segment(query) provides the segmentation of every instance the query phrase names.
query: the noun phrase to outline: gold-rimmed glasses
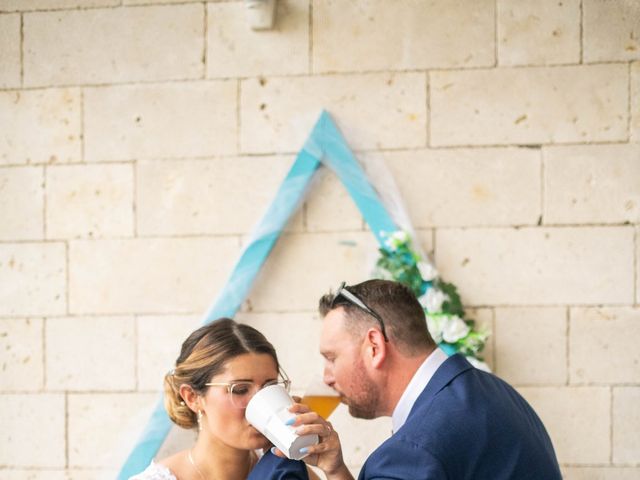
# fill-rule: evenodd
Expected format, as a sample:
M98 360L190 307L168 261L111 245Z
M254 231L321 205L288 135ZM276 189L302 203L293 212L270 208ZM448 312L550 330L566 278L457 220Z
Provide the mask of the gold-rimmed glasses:
M266 387L277 385L281 385L288 393L290 388L291 382L285 372L281 369L280 378L276 380L272 380L260 385L250 381L220 382L213 382L205 383L205 386L216 387L225 387L230 397L232 405L237 408L244 409L246 408L249 402L258 391Z

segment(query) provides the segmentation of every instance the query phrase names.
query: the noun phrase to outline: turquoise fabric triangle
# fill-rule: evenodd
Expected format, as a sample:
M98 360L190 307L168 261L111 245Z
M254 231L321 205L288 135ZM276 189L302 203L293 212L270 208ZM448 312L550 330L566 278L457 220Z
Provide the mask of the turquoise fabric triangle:
M398 228L385 208L328 112L323 111L265 214L253 232L222 291L204 316L203 325L222 317L233 317L249 293L257 275L291 216L299 205L314 174L322 162L335 172L348 191L380 245L384 248L384 233L394 232ZM118 474L118 480L126 480L131 476L145 469L161 447L172 426L160 397L145 429Z

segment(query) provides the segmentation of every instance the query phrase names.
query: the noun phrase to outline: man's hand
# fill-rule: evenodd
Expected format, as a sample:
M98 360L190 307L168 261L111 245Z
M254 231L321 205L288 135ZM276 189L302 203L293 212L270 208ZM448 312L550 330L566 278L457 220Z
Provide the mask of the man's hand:
M333 429L330 423L314 412L310 411L309 407L301 403L297 403L290 407L289 411L296 414L295 422L292 425L298 435L316 434L319 438L318 444L307 447L308 455L302 460L307 464L319 467L325 474L328 480L354 480L343 460L341 446L338 434ZM284 457L283 453L276 449L275 454Z

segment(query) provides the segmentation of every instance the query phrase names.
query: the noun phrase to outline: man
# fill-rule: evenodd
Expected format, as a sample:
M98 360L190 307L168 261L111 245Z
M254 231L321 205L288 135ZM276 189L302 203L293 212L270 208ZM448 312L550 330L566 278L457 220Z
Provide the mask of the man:
M384 416L392 416L393 434L368 457L358 479L525 479L548 480L562 479L551 441L541 421L528 403L509 385L493 375L476 369L461 355L446 356L436 345L427 329L423 310L411 290L396 282L381 280L370 280L350 287L343 286L334 294L323 295L318 308L323 318L320 350L325 359L324 381L338 392L354 417L368 419ZM345 466L333 463L327 478L347 478ZM342 456L338 453L333 461L342 463ZM322 447L312 450L321 455Z

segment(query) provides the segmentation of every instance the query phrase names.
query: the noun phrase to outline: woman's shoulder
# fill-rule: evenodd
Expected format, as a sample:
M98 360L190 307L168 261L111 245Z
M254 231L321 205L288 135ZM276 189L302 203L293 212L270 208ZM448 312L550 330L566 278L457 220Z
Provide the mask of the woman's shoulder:
M156 462L152 461L150 465L142 472L136 475L132 476L129 480L177 480L175 476L168 467Z

